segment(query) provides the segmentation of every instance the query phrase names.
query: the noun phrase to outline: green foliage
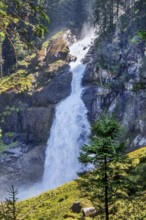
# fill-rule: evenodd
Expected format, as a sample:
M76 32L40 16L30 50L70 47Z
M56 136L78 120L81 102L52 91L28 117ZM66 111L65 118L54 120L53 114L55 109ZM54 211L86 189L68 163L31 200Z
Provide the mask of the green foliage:
M19 218L24 217L25 220L36 220L40 219L47 220L63 220L67 216L72 216L72 219L78 220L81 219L89 220L87 219L93 219L100 220L105 218L101 211L95 218L83 218L82 213L76 214L71 212L70 208L74 202L79 201L82 208L94 206L96 207L97 211L100 211L102 206L100 199L95 198L89 199L88 195L84 196L86 192L83 193L83 189L80 191L77 182L72 182L64 185L56 189L46 192L41 195L31 199L23 201L18 203L18 209L20 209ZM140 196L135 196L130 202L127 198L122 198L118 199L111 204L111 208L110 219L115 220L119 219L123 220L129 218L129 220L133 220L138 219L144 220L144 216L146 215L146 196L144 193ZM139 156L137 150L135 153ZM92 187L92 185L88 187ZM98 188L98 182L97 185ZM123 192L124 195L124 189Z
M16 133L14 132L8 132L6 133L5 134L6 138L9 138L15 136Z
M136 36L133 36L130 42L134 45L138 45L138 44L141 40L139 36L138 35L134 35Z
M146 89L146 83L144 82L140 82L138 83L134 83L133 85L133 89L135 92L141 90Z
M140 31L139 30L138 35L142 40L146 40L146 31Z
M129 1L119 0L95 0L94 9L94 23L97 24L101 32L107 34L112 31L115 30L116 25L119 25L119 20L121 24L122 23L123 28L122 28L125 32L128 27L130 22L133 22L135 18L141 14L142 17L142 10L144 14L145 12L145 0L139 0L135 1L133 0ZM145 30L144 32L143 30L139 32L139 36L144 39L146 39L146 37Z
M18 69L18 61L23 59L24 56L29 53L28 49L36 51L36 49L41 41L41 37L43 40L48 32L48 24L50 23L50 19L46 13L46 9L43 7L45 0L25 0L27 1L19 0L1 0L0 5L0 45L1 43L0 51L1 79L5 75L10 73ZM9 64L7 72L5 67L3 70L3 64L7 63L7 59L10 60L9 55L4 55L3 50L5 50L5 47L1 48L4 42L4 46L7 44L9 49L8 53L11 53L14 58Z
M21 69L19 70L15 73L9 76L7 76L3 77L0 81L0 94L8 90L13 90L19 93L27 91L30 92L32 90L32 86L33 76L32 74L28 74L25 70Z
M17 196L18 192L17 191L14 187L15 186L11 186L11 187L8 192L8 198L5 199L7 200L3 203L5 204L1 203L1 216L3 220L18 220L17 215L18 215L18 211L16 205L17 200L18 200Z
M47 15L39 2L40 1L32 1L28 0L24 2L25 1L19 0L11 0L11 4L9 0L2 0L0 4L0 18L2 22L0 24L0 35L3 37L7 36L7 37L12 44L13 40L13 37L18 33L20 37L23 42L24 42L28 45L31 43L32 37L29 41L30 35L36 35L42 38L47 31L46 25L51 22L50 21Z
M91 141L91 145L86 145L82 147L82 151L80 155L79 159L81 163L88 166L92 166L91 172L84 173L84 172L79 175L83 178L79 180L81 187L86 191L88 195L95 198L97 197L101 203L105 202L106 218L108 220L109 213L108 209L109 209L111 202L115 201L119 198L127 198L129 193L125 190L123 194L123 189L127 189L129 184L132 184L128 178L128 172L131 166L130 159L123 155L124 149L124 145L118 142L121 129L119 123L111 116L102 116L100 120L95 123L92 129L93 135Z

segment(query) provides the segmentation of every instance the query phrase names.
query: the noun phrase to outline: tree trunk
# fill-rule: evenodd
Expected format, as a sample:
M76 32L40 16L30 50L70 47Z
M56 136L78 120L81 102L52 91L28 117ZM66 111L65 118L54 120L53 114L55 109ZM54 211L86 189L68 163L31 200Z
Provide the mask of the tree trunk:
M119 0L117 0L117 12L116 13L118 19L119 13Z
M2 37L0 37L0 78L4 77L3 76L3 63L2 50Z
M111 0L110 3L110 28L112 31L113 27L114 13L114 11L113 0Z
M107 159L105 155L104 159L105 173L105 178L104 176L105 180L105 206L106 218L104 219L109 220L109 216L108 203L108 183L107 168Z

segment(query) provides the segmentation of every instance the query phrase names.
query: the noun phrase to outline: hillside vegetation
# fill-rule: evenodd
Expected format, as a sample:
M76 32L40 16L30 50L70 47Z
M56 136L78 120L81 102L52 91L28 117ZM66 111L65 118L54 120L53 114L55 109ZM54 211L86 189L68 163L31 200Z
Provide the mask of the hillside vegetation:
M95 217L91 218L87 217L83 217L82 211L78 214L72 212L71 208L74 202L79 201L82 208L94 206L98 210L100 206L99 201L95 199L91 199L91 198L87 196L83 196L84 193L78 188L78 181L73 181L62 186L58 188L47 192L37 197L17 203L20 210L20 214L19 216L21 220L23 218L29 220L60 220L65 219L69 220L73 219L77 220L82 219L87 219L85 220L94 219L99 220L104 219L104 215L101 213ZM140 195L135 196L130 198L132 200L126 199L118 199L112 206L110 217L111 220L146 220L146 192L141 191ZM129 153L130 158L133 158L133 167L138 164L140 160L146 153L146 146L133 152Z

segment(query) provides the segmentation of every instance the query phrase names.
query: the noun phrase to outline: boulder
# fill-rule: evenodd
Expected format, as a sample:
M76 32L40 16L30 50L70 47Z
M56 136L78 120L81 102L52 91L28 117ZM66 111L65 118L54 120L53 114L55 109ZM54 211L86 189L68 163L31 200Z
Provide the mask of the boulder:
M87 217L95 217L97 213L96 209L93 207L86 207L88 208L83 208L82 211L84 216Z
M76 213L80 213L81 211L81 206L79 201L78 201L74 203L71 208L72 212Z

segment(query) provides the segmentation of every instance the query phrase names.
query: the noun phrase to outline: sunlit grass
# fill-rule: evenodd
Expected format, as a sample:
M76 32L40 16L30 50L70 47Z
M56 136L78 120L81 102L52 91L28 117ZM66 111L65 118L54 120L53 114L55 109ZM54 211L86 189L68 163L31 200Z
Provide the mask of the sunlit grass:
M71 207L75 201L80 201L81 207L87 207L94 206L98 209L101 205L99 200L96 198L91 200L88 196L83 196L81 190L79 190L77 181L73 181L62 186L56 189L49 191L38 196L34 198L21 202L20 201L18 205L21 211L20 214L21 217L25 217L26 220L60 220L65 219L69 220L73 219L77 220L81 219L90 220L92 219L97 220L101 220L105 219L104 212L100 214L93 218L88 217L84 218L82 212L78 214L72 212ZM146 220L146 193L142 192L141 196L134 196L131 200L127 199L116 199L114 203L110 206L110 220ZM139 158L143 156L146 152L146 147L137 150L133 152L129 153L130 158L134 159L134 166L139 160ZM120 192L124 194L124 191Z

